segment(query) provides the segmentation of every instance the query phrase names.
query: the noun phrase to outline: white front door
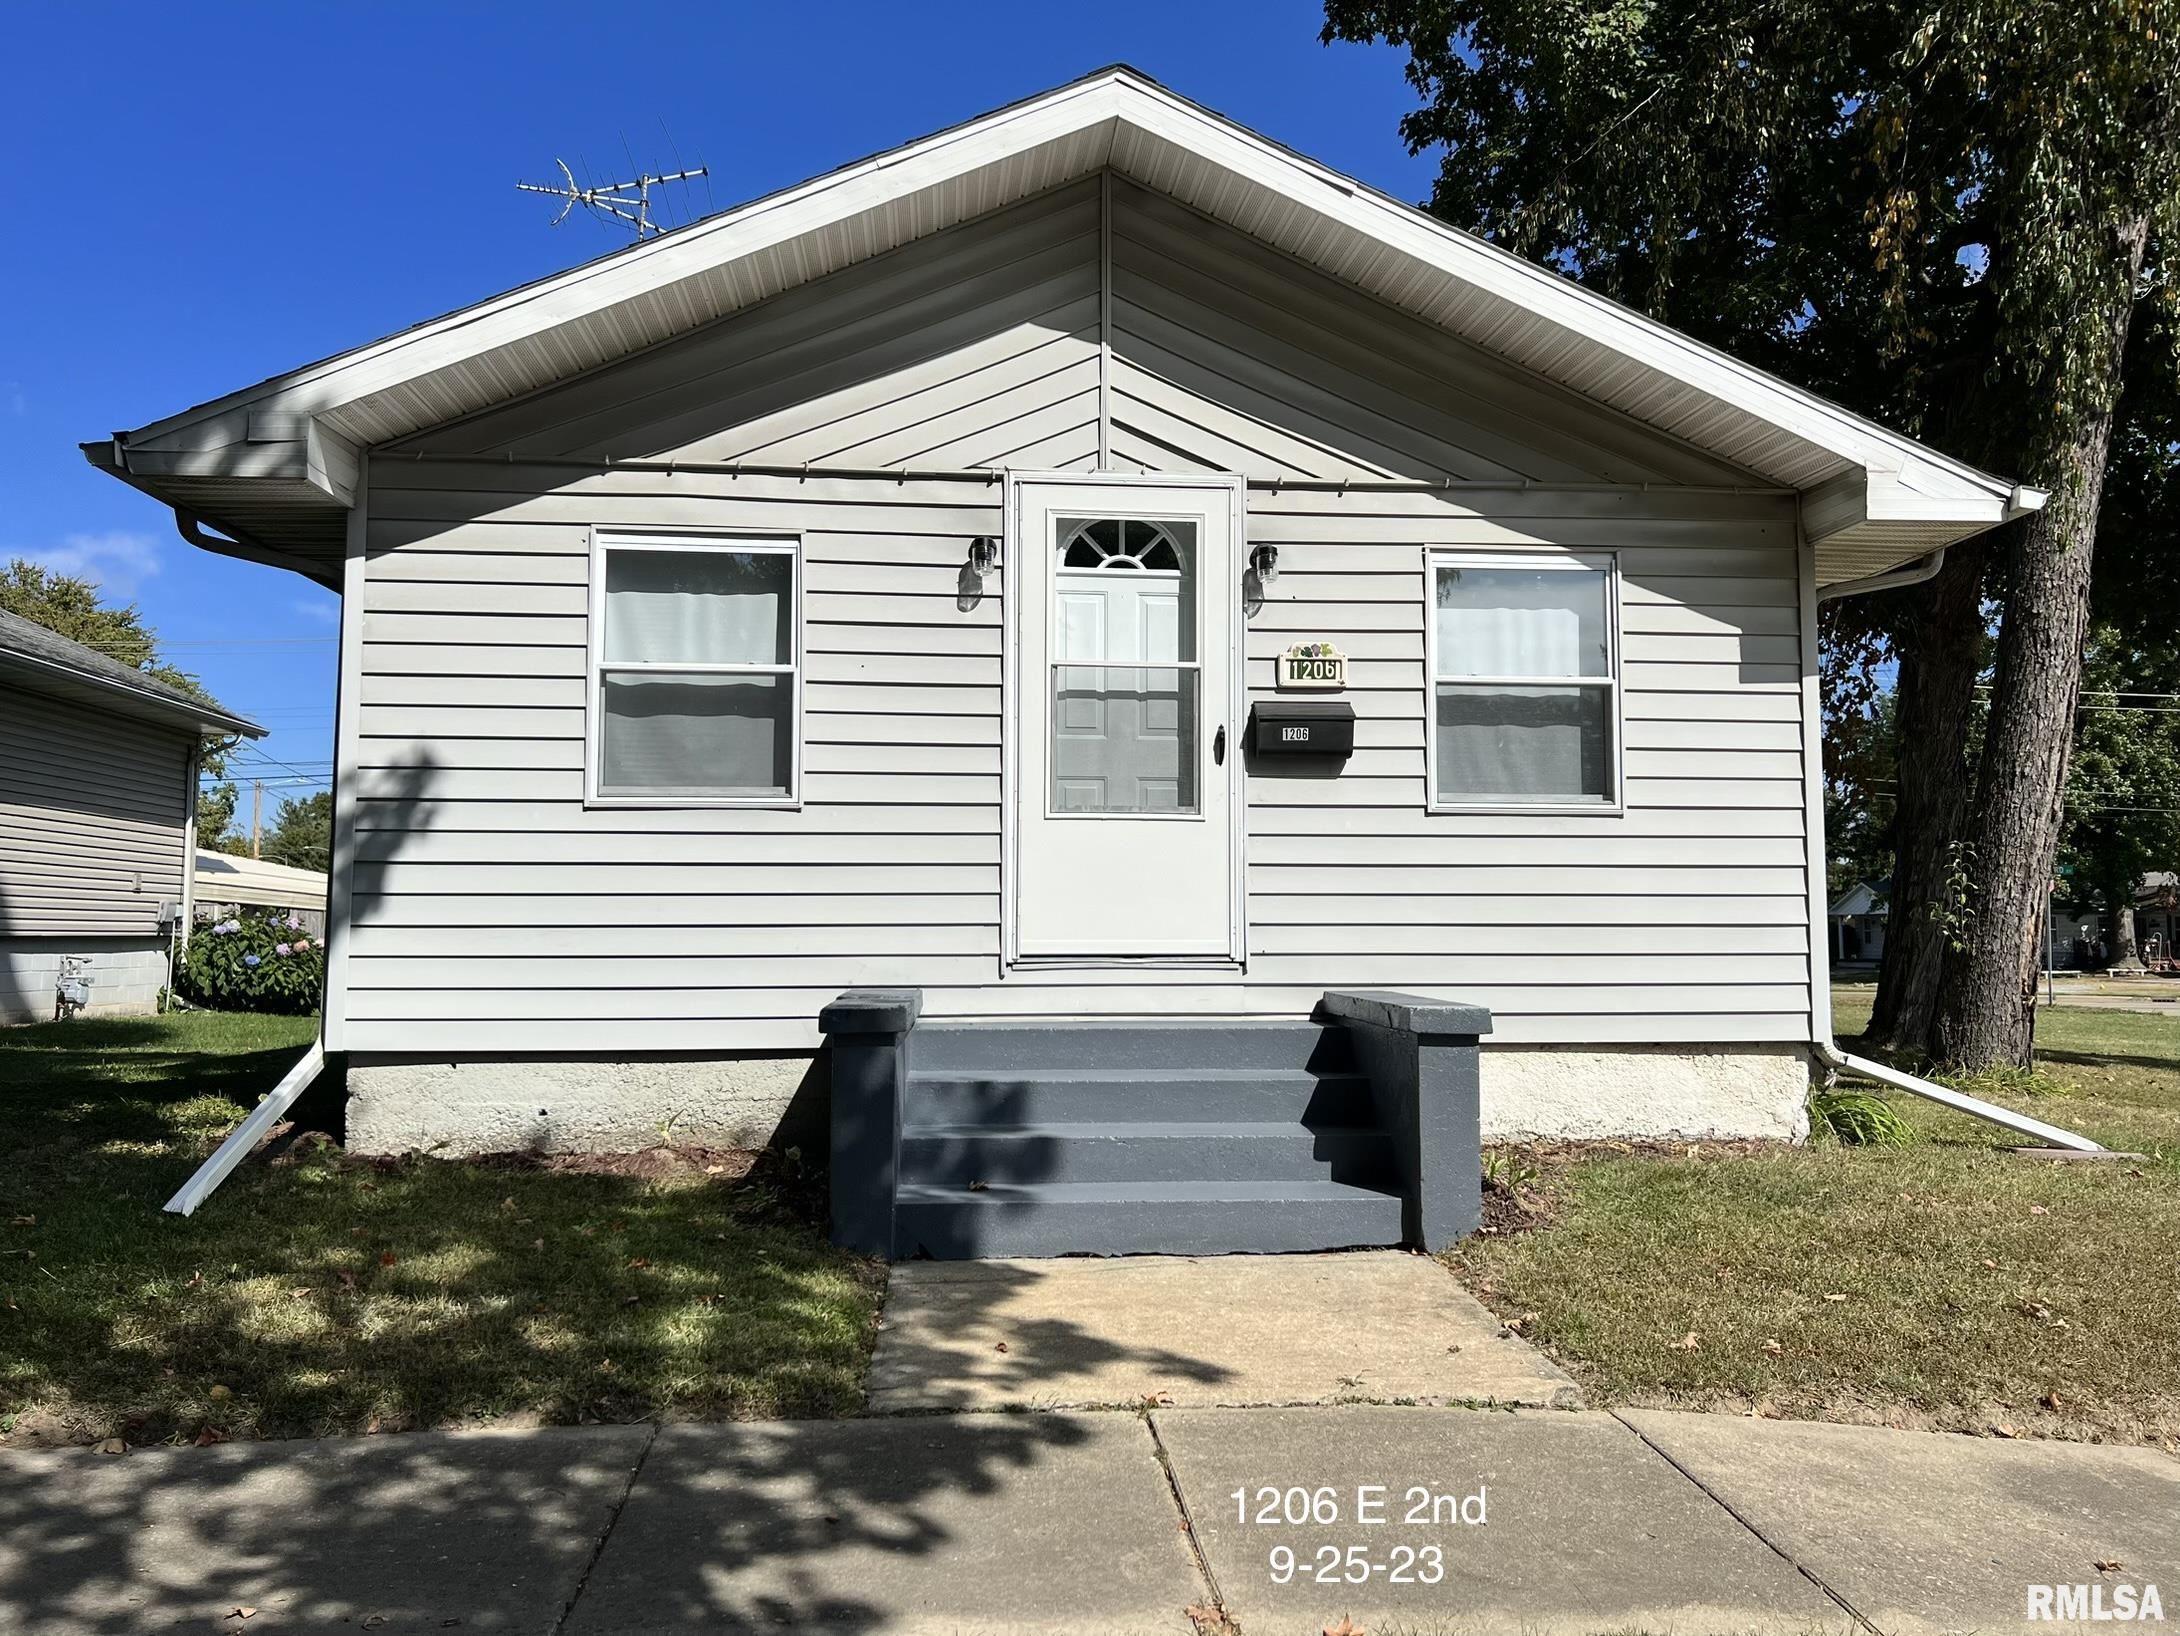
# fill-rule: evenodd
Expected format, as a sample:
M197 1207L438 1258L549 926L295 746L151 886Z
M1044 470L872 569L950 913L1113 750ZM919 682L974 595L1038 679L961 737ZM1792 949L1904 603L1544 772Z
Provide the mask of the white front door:
M1239 490L1229 481L1016 477L1007 568L1014 648L1014 956L1028 960L1160 958L1238 960L1240 949L1235 805L1241 724L1233 715L1237 690Z

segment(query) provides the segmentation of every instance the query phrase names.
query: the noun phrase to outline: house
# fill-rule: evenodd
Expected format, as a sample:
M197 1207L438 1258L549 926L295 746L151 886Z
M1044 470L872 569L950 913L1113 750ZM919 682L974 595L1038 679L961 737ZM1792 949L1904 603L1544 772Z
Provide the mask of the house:
M21 1023L55 1017L67 978L71 1014L150 1014L167 979L170 943L188 923L198 757L206 739L263 736L264 729L214 704L12 613L0 609L0 1023Z
M344 596L326 1047L346 1054L353 1146L644 1145L666 1124L712 1141L762 1138L815 1076L821 1012L846 990L914 991L841 1014L915 1027L918 1092L876 1139L906 1198L1025 1210L1049 1195L989 1186L1000 1176L1157 1216L1228 1155L1291 1221L1354 1192L1281 1194L1257 1168L1328 1162L1344 1103L1290 1098L1328 990L1394 990L1489 1008L1480 1096L1488 1133L1798 1135L1812 1040L1829 1039L1815 620L1818 599L1926 576L1943 549L2042 504L2042 497L1872 424L1447 226L1117 67L86 448L91 463L175 508L184 534L215 551L290 568ZM1123 1106L1135 1117L1095 1153L1074 1137Z
M1827 910L1831 933L1831 960L1835 965L1876 964L1882 960L1889 909L1890 879L1877 882L1858 882L1834 899Z
M262 911L280 909L294 912L311 938L324 937L329 878L324 871L304 869L256 858L200 849L196 852L194 923L216 922L254 909Z

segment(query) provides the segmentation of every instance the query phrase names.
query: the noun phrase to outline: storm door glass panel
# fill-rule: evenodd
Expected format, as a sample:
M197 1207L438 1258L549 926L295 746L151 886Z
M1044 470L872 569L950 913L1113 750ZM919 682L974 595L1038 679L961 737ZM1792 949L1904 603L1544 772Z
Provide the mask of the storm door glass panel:
M1131 518L1056 518L1051 658L1051 813L1078 815L1192 815L1200 812L1200 681L1197 642L1196 524Z

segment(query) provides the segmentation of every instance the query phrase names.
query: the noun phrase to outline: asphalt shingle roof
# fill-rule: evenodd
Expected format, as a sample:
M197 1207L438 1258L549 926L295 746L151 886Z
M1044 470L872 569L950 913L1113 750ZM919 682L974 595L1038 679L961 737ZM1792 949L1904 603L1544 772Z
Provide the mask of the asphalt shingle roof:
M177 711L194 716L207 730L262 736L263 729L208 699L197 696L5 609L0 609L0 667L12 658L28 661L27 669L60 670L103 689L116 691L116 708L122 708L117 695L123 689L143 703L171 707L158 713L168 716Z

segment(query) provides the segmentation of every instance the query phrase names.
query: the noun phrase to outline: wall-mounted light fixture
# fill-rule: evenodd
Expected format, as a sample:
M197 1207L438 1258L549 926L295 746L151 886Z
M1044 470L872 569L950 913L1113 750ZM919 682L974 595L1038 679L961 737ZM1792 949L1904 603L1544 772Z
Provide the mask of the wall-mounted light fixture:
M1000 549L998 539L990 537L978 537L971 540L968 556L968 567L980 580L991 573L998 565Z
M1269 543L1260 543L1251 549L1248 565L1260 584L1267 584L1275 578L1278 570L1278 550L1276 545Z

